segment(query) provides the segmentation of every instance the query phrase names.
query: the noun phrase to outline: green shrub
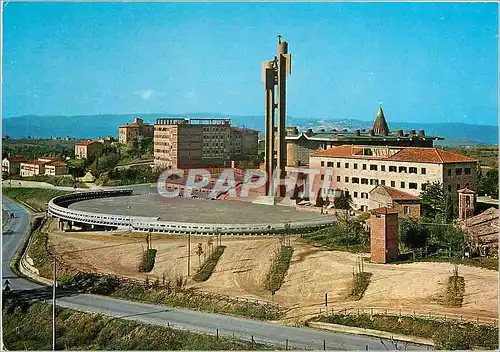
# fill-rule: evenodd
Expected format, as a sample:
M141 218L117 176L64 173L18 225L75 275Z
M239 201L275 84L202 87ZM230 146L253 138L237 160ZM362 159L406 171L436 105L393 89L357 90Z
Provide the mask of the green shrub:
M213 272L216 266L226 247L227 246L217 246L209 257L202 265L197 271L193 278L193 280L200 282L201 281L205 281L209 279Z
M369 285L372 274L373 273L366 272L362 272L354 275L353 280L353 285L349 294L349 298L353 300L359 300L363 297L364 293Z
M293 254L293 246L282 246L279 251L276 260L274 260L266 277L264 288L274 294L278 290L279 290L283 282L290 264L291 259Z
M155 249L147 249L147 250L143 252L143 256L138 268L139 272L150 272L154 267L157 250Z

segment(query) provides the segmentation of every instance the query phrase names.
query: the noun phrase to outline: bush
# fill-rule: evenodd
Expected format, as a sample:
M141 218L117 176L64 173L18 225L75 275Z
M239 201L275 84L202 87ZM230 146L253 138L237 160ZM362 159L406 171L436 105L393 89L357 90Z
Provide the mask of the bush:
M282 246L279 251L266 277L264 288L269 291L273 294L278 290L279 290L283 282L290 264L291 259L293 254L293 247L289 246Z
M141 272L150 272L154 267L155 262L155 258L157 250L155 249L147 249L147 250L143 252L143 257L139 265L138 271Z
M369 285L372 274L372 273L365 272L361 272L354 275L353 280L353 285L349 294L349 298L353 299L354 300L359 300L363 297L364 293Z
M213 272L216 266L226 247L227 246L217 246L213 252L197 271L192 280L199 281L205 281L209 279Z

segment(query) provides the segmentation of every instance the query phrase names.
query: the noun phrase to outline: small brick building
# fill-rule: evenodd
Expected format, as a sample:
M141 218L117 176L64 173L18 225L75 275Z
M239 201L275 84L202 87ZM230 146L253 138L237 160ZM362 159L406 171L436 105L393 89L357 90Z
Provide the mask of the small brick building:
M371 261L375 263L387 263L396 259L397 259L399 251L398 246L398 209L392 208L378 208L370 211L371 217L367 221L370 228L371 254Z
M383 185L379 185L369 192L369 200L370 208L387 207L397 209L399 218L419 218L421 214L420 209L420 201L418 197L412 194L390 187Z

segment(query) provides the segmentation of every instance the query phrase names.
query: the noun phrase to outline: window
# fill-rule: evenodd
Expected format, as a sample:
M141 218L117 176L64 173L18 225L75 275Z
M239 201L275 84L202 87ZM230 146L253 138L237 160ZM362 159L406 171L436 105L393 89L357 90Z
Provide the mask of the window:
M370 185L378 185L378 180L376 179L370 179Z
M418 189L418 184L416 183L409 183L409 189Z
M340 168L341 167L341 163L339 162L337 162L337 168Z
M395 181L391 181L391 187L395 187Z
M452 170L450 169L448 169L448 176L452 176L451 175Z
M341 182L341 177L339 176L337 176L337 182Z
M404 206L404 213L405 215L409 215L410 213L410 207L408 206Z
M356 163L354 163L353 166L354 169L358 169L358 164Z
M466 168L465 167L464 172L466 175L470 175L471 173L471 168Z
M405 182L401 182L400 186L401 188L405 188Z
M385 180L382 180L380 181L381 185L385 185Z
M403 166L400 166L399 169L399 173L407 173L407 167Z
M345 168L349 168L349 163L345 163Z
M427 183L423 183L422 185L421 183L421 189L424 190L427 188Z
M381 165L381 171L385 171L385 165Z
M417 174L417 168L415 167L410 167L409 169L409 173Z
M424 174L425 176L426 172L426 168L421 168L421 174Z
M332 162L327 162L327 167L333 167L334 165L334 163Z
M321 161L321 167L324 167L324 161Z
M389 166L389 172L397 172L397 167L395 166Z
M362 178L361 180L361 184L368 184L368 179L366 178Z
M359 178L355 177L352 177L351 182L354 183L359 184Z
M349 191L347 190L344 191L346 197L349 197Z
M348 183L349 181L349 177L345 177L345 182Z
M357 198L358 196L358 192L354 192L354 198Z
M454 171L456 171L456 175L462 175L462 168L458 168Z
M322 174L321 176L321 180L324 180L324 175Z
M377 165L370 165L370 170L373 171L377 171L378 169Z
M363 164L362 169L364 170L368 169L367 168L366 164Z

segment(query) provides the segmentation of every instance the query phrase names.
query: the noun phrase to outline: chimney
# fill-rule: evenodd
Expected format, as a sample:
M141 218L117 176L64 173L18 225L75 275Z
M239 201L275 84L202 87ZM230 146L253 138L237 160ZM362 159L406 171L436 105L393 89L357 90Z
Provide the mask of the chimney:
M419 134L418 132L419 137L424 137L425 135L425 133L423 129L419 130Z
M398 138L399 137L403 137L404 133L403 130L398 130L397 133Z
M360 131L361 130L357 129L354 131L354 135L356 136L360 136Z
M368 132L369 136L374 136L374 131L371 129L370 128Z

